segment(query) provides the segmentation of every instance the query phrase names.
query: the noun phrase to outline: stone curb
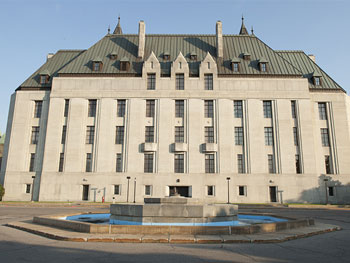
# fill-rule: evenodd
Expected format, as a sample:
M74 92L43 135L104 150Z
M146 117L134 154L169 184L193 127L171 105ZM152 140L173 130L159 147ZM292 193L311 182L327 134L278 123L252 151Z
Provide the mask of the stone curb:
M301 228L267 234L245 235L164 235L132 235L120 234L112 235L84 234L62 230L50 227L38 225L32 223L22 222L13 222L5 225L9 227L21 230L55 240L77 242L102 242L109 243L113 242L118 243L161 243L184 244L219 244L223 243L227 244L234 243L278 243L312 236L340 230L342 229L340 227L333 225L319 223L312 227Z

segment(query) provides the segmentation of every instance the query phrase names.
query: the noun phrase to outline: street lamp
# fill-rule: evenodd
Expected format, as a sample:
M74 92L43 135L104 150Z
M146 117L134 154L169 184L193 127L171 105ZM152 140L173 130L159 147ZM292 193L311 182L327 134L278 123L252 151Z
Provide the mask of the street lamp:
M127 186L127 202L128 204L129 196L129 181L131 177L129 176L127 176L127 181L128 179Z
M33 181L32 186L32 190L31 188L32 192L31 197L31 202L35 201L33 200L34 188L34 184L35 176L32 176Z
M230 198L229 193L230 191L229 186L229 182L231 178L229 177L226 178L227 182L228 190L227 194L228 192L228 197L227 204L231 203L230 202Z
M134 179L134 199L133 203L135 203L136 191L136 176Z

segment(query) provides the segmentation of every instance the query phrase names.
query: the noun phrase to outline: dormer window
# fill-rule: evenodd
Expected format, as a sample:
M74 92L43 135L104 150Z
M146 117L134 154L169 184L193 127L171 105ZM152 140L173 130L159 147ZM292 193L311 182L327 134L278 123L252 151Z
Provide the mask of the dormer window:
M240 60L237 58L233 58L231 59L231 63L232 71L235 72L239 72L240 70Z
M320 86L321 85L320 82L321 84L320 78L321 77L314 77L314 83L316 86Z
M98 72L102 70L102 60L98 57L97 56L94 60L93 58L92 69L94 72Z
M243 59L246 60L250 60L251 58L251 57L250 53L246 52L244 52L243 55Z
M118 56L116 52L114 51L112 51L110 55L110 59L112 60L116 60Z
M165 61L169 61L170 59L170 53L168 52L164 52L163 57L163 58Z
M316 86L321 86L322 84L321 79L322 75L318 72L314 72L313 75L313 84Z
M197 59L197 55L193 50L190 54L190 59L196 61Z
M45 71L40 72L40 78L39 80L41 85L46 84L49 82L50 76L49 71L47 70L43 70Z
M120 61L120 70L123 71L128 71L130 67L130 62L128 58L127 57L123 57Z
M268 62L265 58L261 58L259 61L259 68L261 72L267 72L268 70L268 65L267 67Z

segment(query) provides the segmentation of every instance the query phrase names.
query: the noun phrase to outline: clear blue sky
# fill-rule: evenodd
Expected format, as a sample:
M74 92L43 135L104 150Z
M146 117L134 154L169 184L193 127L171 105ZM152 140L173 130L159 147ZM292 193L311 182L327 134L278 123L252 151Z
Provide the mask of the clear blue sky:
M60 49L87 49L106 34L108 26L113 30L116 24L118 14L121 14L121 24L124 33L137 33L139 20L144 20L146 24L146 33L182 33L186 34L197 33L214 34L216 20L223 21L223 34L237 34L240 28L242 14L244 14L247 28L254 26L254 33L273 49L280 49L303 50L308 54L316 54L316 61L328 74L346 90L350 92L350 81L348 77L350 64L350 13L350 1L346 0L213 0L156 0L150 1L142 0L0 0L0 57L2 61L0 65L1 86L0 107L0 131L5 133L10 96L18 86L45 62L47 53L55 52Z

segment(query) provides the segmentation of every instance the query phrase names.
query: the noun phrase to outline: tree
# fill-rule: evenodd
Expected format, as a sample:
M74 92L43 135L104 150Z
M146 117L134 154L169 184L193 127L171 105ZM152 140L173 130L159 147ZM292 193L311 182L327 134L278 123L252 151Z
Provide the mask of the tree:
M5 193L5 189L0 183L0 201L2 201L2 197L3 197Z

